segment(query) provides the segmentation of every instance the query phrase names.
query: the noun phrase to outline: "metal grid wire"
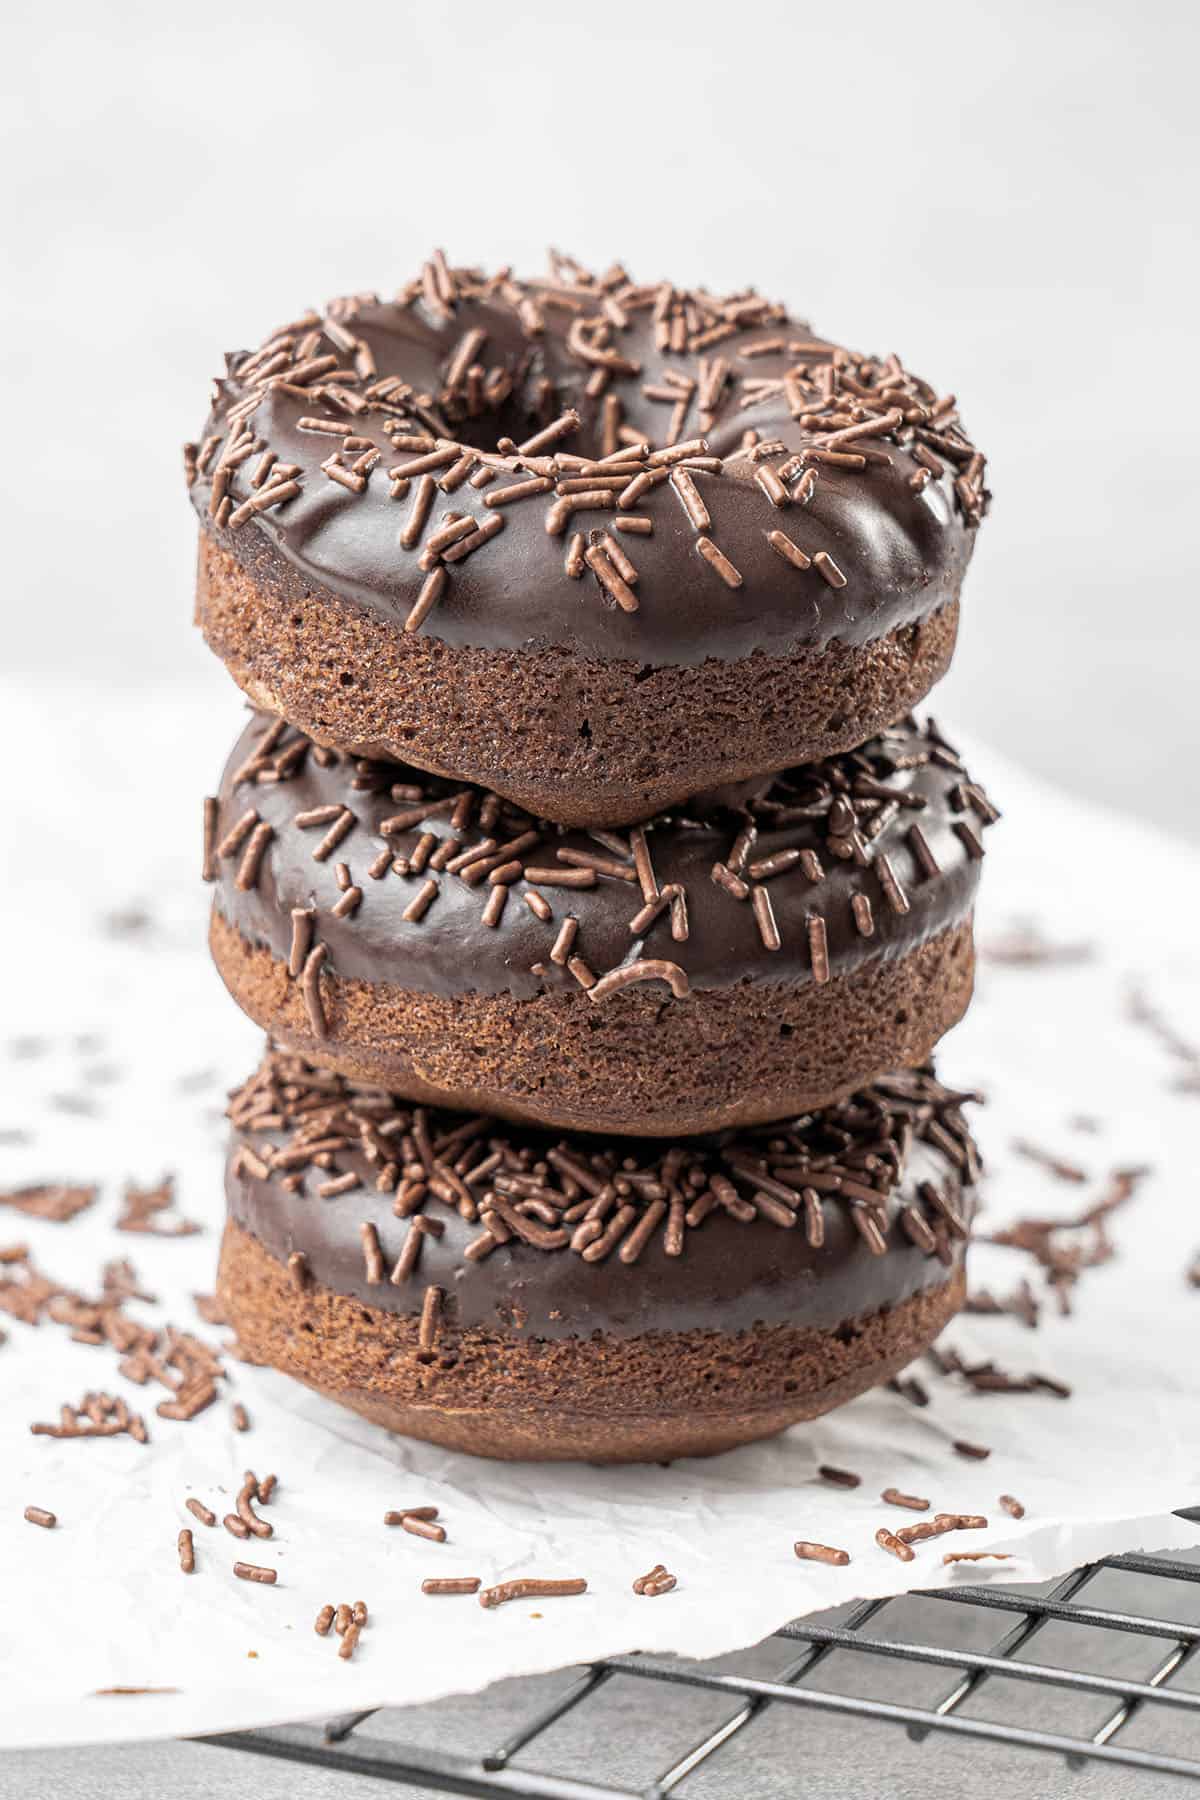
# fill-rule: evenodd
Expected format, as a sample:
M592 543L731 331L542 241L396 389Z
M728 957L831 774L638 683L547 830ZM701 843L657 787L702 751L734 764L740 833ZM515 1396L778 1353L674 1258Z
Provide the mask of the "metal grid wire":
M771 1678L717 1672L687 1661L644 1655L616 1655L587 1666L489 1753L473 1758L414 1748L357 1732L369 1711L338 1718L325 1725L215 1735L206 1742L447 1794L530 1800L663 1800L703 1771L732 1795L748 1791L739 1773L738 1743L748 1725L769 1711L789 1717L797 1762L806 1752L801 1720L817 1712L904 1726L914 1743L941 1735L1063 1757L1071 1769L1097 1763L1200 1783L1200 1693L1171 1684L1200 1648L1200 1564L1133 1553L1101 1559L1037 1590L972 1586L860 1602L838 1625L798 1620L775 1633L767 1643L794 1646ZM665 1713L668 1692L683 1688L730 1700L731 1708L648 1783L634 1788L514 1765L536 1758L537 1740L562 1721L585 1713L589 1701L619 1676L654 1685ZM873 1698L813 1683L836 1653L849 1653L853 1661L945 1672L947 1680L923 1704ZM944 1609L976 1608L1012 1621L983 1651L940 1645L936 1628L908 1637L887 1635L887 1612L908 1599L935 1603L939 1623L952 1617ZM1001 1710L995 1678L1101 1702L1099 1721L1076 1734L979 1714ZM1031 1641L1057 1623L1075 1628L1074 1644L1095 1644L1100 1634L1121 1634L1145 1647L1147 1665L1139 1677L1088 1672L1072 1665L1096 1659L1086 1653L1062 1664L1027 1659ZM1192 1614L1189 1620L1089 1603L1088 1589L1100 1578L1118 1574L1142 1578L1140 1592L1159 1585L1165 1609ZM1157 1747L1170 1714L1184 1729L1185 1755ZM613 1723L609 1715L596 1733L611 1771ZM1136 1719L1151 1748L1128 1742ZM1180 1515L1200 1520L1200 1507Z

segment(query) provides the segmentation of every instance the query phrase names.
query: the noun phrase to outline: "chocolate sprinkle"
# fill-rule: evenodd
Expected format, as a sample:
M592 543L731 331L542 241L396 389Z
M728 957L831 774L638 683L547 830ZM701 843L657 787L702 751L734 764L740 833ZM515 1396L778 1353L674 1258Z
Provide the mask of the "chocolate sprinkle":
M856 1488L861 1485L862 1477L854 1472L842 1469L835 1466L822 1464L818 1470L818 1474L821 1479L830 1484L838 1487L850 1489Z
M631 977L611 944L611 884L640 885L644 905L628 921L632 935L689 943L695 917L703 970L726 935L732 965L761 953L745 937L823 982L866 954L861 941L879 936L882 949L898 928L876 918L880 906L901 917L919 903L930 919L963 901L966 860L949 834L950 789L962 785L959 765L941 776L942 740L936 730L908 720L850 753L771 777L745 801L698 802L622 833L603 833L605 856L584 847L589 837L560 831L485 790L457 785L402 765L323 751L297 730L259 716L237 770L227 776L222 811L245 861L255 840L254 880L264 870L290 911L290 937L274 949L300 987L314 1037L328 1035L320 972L327 965L336 991L336 962L350 921L365 905L362 876L351 861L332 863L332 892L295 873L313 852L300 849L291 834L324 827L317 860L332 858L331 842L361 826L367 875L387 886L385 928L395 936L397 957L437 906L434 940L440 952L447 934L469 924L463 905L476 892L483 925L512 929L502 890L526 882L525 904L546 928L544 947L522 957L522 969L540 963L539 987L559 981L558 968L604 997ZM935 825L944 895L918 892L933 881L909 828L891 821L931 806L926 851ZM563 924L548 889L567 887L597 896L581 905L566 958L558 944ZM692 890L697 861L739 908L725 932L706 895ZM233 925L253 916L230 872L220 875L216 907ZM695 856L690 841L700 829L720 844L726 816L733 844L713 862ZM661 845L677 873L666 908L650 854ZM288 807L287 783L303 778L307 809ZM265 816L233 795L243 783L254 786ZM850 863L854 885L827 872L839 863ZM321 907L328 943L316 944L317 906ZM406 884L394 900L388 874L393 870ZM599 956L588 954L588 937L601 941ZM915 888L912 902L899 877Z
M424 1215L426 1205L449 1205L485 1228L465 1253L472 1262L516 1238L534 1250L633 1264L660 1233L668 1255L686 1254L687 1237L716 1206L740 1222L790 1230L802 1221L809 1242L818 1248L824 1239L823 1206L848 1208L876 1254L912 1247L937 1256L953 1217L962 1226L964 1169L955 1156L946 1158L945 1188L928 1181L899 1197L912 1143L926 1141L946 1157L942 1139L961 1147L963 1093L943 1087L929 1071L899 1072L818 1113L727 1134L720 1142L638 1143L631 1163L629 1140L596 1140L586 1154L550 1133L423 1107L348 1082L283 1051L271 1050L255 1075L234 1094L228 1111L241 1145L234 1155L255 1154L263 1173L254 1179L299 1179L315 1193L349 1175L357 1186L397 1163L400 1145L412 1144L393 1210L413 1221L391 1278L402 1284L415 1268L422 1233L437 1233L440 1221ZM419 1351L427 1357L435 1351L444 1295L432 1284L424 1293ZM377 1231L363 1235L370 1279L385 1280L388 1255ZM924 1223L923 1239L911 1230L912 1217ZM474 1142L487 1132L486 1151Z
M811 1541L801 1540L794 1543L794 1554L802 1560L821 1562L833 1566L847 1566L851 1560L849 1553L842 1549Z
M991 1448L964 1440L954 1440L953 1447L956 1453L969 1460L984 1460L991 1456Z
M32 1186L0 1193L0 1207L7 1206L28 1216L47 1221L67 1222L95 1203L99 1190L94 1186L71 1186L54 1184Z
M277 1569L250 1564L239 1561L233 1564L233 1574L240 1579L263 1584L274 1585L277 1580Z
M927 1511L932 1503L927 1499L905 1493L893 1487L888 1487L882 1491L881 1498L885 1503L915 1511Z
M520 1578L485 1589L479 1595L479 1605L489 1609L518 1599L581 1595L586 1591L587 1581L582 1578L552 1579Z

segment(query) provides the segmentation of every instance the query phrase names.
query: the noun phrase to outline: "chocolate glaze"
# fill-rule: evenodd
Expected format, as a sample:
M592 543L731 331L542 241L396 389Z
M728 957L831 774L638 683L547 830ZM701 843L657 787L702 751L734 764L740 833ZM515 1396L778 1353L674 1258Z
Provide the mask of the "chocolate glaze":
M330 966L344 978L443 995L479 992L530 997L556 989L580 993L574 975L548 958L556 934L568 914L580 921L575 949L598 975L638 956L669 959L683 967L693 987L712 990L747 981L806 982L813 978L806 920L817 912L825 921L831 975L845 974L871 960L898 958L970 915L981 867L954 827L966 825L978 836L983 822L967 794L977 792L940 739L910 721L869 742L858 751L747 786L749 813L732 790L698 798L685 814L656 817L645 829L659 886L679 883L687 893L688 938L676 942L665 911L636 939L628 926L643 904L640 886L602 875L591 889L540 888L554 915L542 923L523 902L524 882L514 883L498 928L481 921L492 888L431 870L373 880L366 871L386 846L403 859L426 832L469 848L483 839L475 806L472 824L455 834L445 814L386 838L378 826L413 803L391 798L392 784L412 784L435 801L465 787L402 765L358 762L323 750L324 767L310 751L285 781L235 781L269 722L261 714L244 729L221 782L219 837L252 807L275 829L251 890L236 887L239 853L219 861L215 906L246 939L286 961L292 940L292 908L314 906L316 936L327 946ZM765 881L782 943L778 952L765 951L752 908L713 882L712 865L727 858L748 817L759 825L750 863L785 850L814 850L825 873L815 884L798 864ZM866 847L867 866L831 854L827 832L830 782L852 782L870 769L891 789L924 804L902 808ZM613 852L587 833L543 824L541 843L521 853L527 867L568 866L560 850L612 858ZM351 809L359 823L324 863L312 857L325 829L296 827L295 815L336 803ZM340 919L331 912L342 896L334 870L344 861L364 896L354 915ZM825 794L825 810L772 830L772 804L800 804ZM903 914L889 904L877 872L885 855L910 904ZM490 835L505 842L532 823L508 802ZM401 916L430 876L439 884L438 895L419 923ZM850 901L856 893L869 898L875 927L868 938L857 929ZM918 825L941 871L925 875L908 834ZM868 796L854 802L867 830L877 801ZM291 727L274 750L284 756L303 736Z
M453 569L448 590L420 629L448 644L509 651L564 645L581 656L624 659L657 668L843 643L864 645L929 614L957 596L985 496L968 506L956 492L953 462L922 489L912 433L860 441L888 458L859 471L822 465L812 498L776 508L761 490L739 446L747 429L794 450L813 445L815 428L801 428L778 392L756 401L745 380L778 382L799 361L815 371L846 354L779 310L762 304L708 353L728 359L732 372L713 413L688 413L683 436L705 435L710 453L728 458L723 471L694 476L713 520L708 534L744 577L732 591L696 552L697 533L668 483L647 493L634 510L653 520L653 535L622 540L640 573L640 611L624 613L607 598L591 573L572 581L563 572L565 537L546 535L546 495L504 507L505 530ZM334 336L312 315L320 355L335 355L352 391L366 388L347 340L364 347L378 376L398 376L417 393L408 426L493 451L504 434L521 441L568 405L580 412L581 426L558 447L586 457L602 453L601 410L606 396L620 399L623 423L662 447L672 408L644 396L672 371L697 378L700 354L659 349L651 310L632 310L610 344L639 371L610 376L603 395L589 394L590 369L567 343L575 313L546 302L541 330L528 336L516 311L517 302L545 302L552 284L499 285L455 271L459 297L438 314L410 288L392 302L364 295L330 304ZM382 451L363 493L349 492L320 469L339 439L299 430L301 417L337 418L319 380L303 390L286 387L287 371L269 378L258 405L246 415L259 443L299 469L300 495L230 531L218 529L208 511L216 456L192 482L192 498L203 524L261 581L264 577L263 543L318 591L331 591L398 625L407 617L424 579L417 556L397 541L414 498L391 499L387 470L412 455L392 448L382 425L397 414L372 407L345 420L345 430ZM498 409L470 418L444 382L456 348L473 329L487 333L479 362L512 378L514 392ZM204 437L226 437L229 411L252 394L257 371L243 375L248 353L238 352L217 386ZM799 571L782 560L766 539L781 528L809 554L828 551L847 579L844 588L830 588L817 569ZM449 509L489 519L486 494L466 485L437 501L435 519ZM229 491L236 503L249 498L257 454L233 470ZM571 295L585 319L598 316L603 291L580 286ZM574 520L585 532L611 528L613 514L587 511ZM932 407L935 390L918 382L919 403ZM777 340L780 349L755 357L754 345Z
M260 1180L242 1165L238 1150L245 1143L261 1158L288 1141L284 1132L271 1130L233 1135L225 1181L230 1216L280 1261L303 1251L310 1275L319 1285L391 1314L418 1315L427 1284L444 1289L450 1319L458 1324L553 1339L596 1333L632 1336L649 1331L706 1329L727 1332L784 1323L830 1329L944 1284L963 1258L962 1239L950 1239L946 1262L913 1246L895 1219L902 1205L914 1200L922 1183L933 1183L968 1220L974 1207L974 1189L948 1156L932 1142L915 1140L884 1203L889 1221L884 1255L872 1254L855 1225L848 1205L824 1204L825 1244L814 1250L801 1225L787 1230L761 1217L743 1224L719 1208L686 1233L682 1255L667 1256L660 1229L632 1265L613 1255L590 1264L572 1250L542 1251L514 1240L477 1262L464 1259L464 1248L484 1230L445 1204L427 1203L426 1210L445 1226L443 1237L424 1239L418 1270L399 1286L366 1281L360 1223L374 1223L389 1271L412 1224L393 1215L392 1194L375 1191L377 1169L357 1147L337 1152L336 1170L357 1172L364 1186L335 1198L320 1199L315 1191L330 1171L310 1167L297 1194L284 1191L275 1175ZM506 1142L535 1150L560 1143L581 1159L599 1140L560 1137L497 1123L494 1130ZM621 1143L639 1169L655 1164L666 1147L644 1139ZM430 1121L462 1123L449 1114L433 1114ZM703 1141L691 1140L689 1149L703 1151Z

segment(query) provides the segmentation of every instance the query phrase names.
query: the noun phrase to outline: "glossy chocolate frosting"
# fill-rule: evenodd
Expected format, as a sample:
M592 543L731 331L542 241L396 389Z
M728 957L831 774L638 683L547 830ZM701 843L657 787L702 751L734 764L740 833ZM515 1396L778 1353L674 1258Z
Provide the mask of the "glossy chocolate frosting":
M560 1187L560 1172L543 1159L558 1148L600 1178L606 1170L642 1172L651 1185L631 1198L639 1216L659 1192L684 1192L690 1207L710 1176L731 1180L744 1219L717 1205L683 1231L681 1253L667 1254L665 1225L659 1222L634 1261L623 1260L619 1247L593 1262L565 1243L543 1250L514 1238L476 1259L464 1254L488 1229L435 1196L424 1197L424 1214L444 1228L442 1236L425 1236L416 1270L400 1281L368 1280L361 1225L373 1225L388 1273L414 1226L396 1214L395 1170L389 1191L379 1191L382 1157L353 1140L328 1155L326 1167L297 1168L295 1132L281 1123L281 1113L307 1118L318 1143L340 1130L356 1140L352 1114L365 1101L386 1145L402 1145L404 1123L423 1119L429 1145L470 1123L461 1115L412 1109L400 1100L389 1113L380 1095L276 1052L233 1100L235 1125L227 1171L228 1214L281 1262L301 1251L309 1280L374 1308L403 1315L419 1314L427 1285L441 1288L453 1323L546 1338L701 1329L730 1332L783 1323L829 1329L943 1284L961 1261L979 1163L958 1106L967 1097L947 1091L926 1071L890 1076L823 1114L674 1147L645 1140L566 1138L483 1120L457 1163L484 1213L495 1173L473 1182L469 1168L500 1151L514 1168L539 1168L547 1192ZM806 1158L823 1188L819 1203L821 1242L815 1245L802 1208L790 1228L754 1211L755 1180L743 1170L761 1160L799 1190L798 1159ZM881 1228L874 1251L854 1218L872 1181ZM900 1216L906 1209L924 1219L930 1236L913 1242ZM317 1189L352 1173L361 1185L323 1199ZM853 1196L835 1190L841 1178L851 1181ZM567 1240L578 1227L570 1220L558 1235ZM661 1187L664 1166L675 1187Z
M416 499L416 478L389 476L421 456L419 441L458 443L494 454L495 480L438 494L426 537L449 511L504 522L496 537L448 569L448 587L419 629L447 644L513 651L548 646L660 667L875 640L956 598L986 501L982 461L960 426L955 405L897 363L845 352L778 308L745 293L725 300L661 286L638 288L617 270L599 281L571 265L532 285L435 264L393 300L358 294L276 331L257 352L230 355L200 442L188 451L192 499L204 526L262 580L262 542L308 581L400 626L422 589L421 540L408 549L399 541ZM576 528L595 544L621 511L579 511L556 536L546 530L552 490L491 508L493 494L534 474L569 480L579 472L568 460L611 454L618 428L655 451L679 441L694 446L689 469L710 521L699 529L668 480L647 490L631 507L653 530L619 540L638 570L638 611L623 610L589 570L577 581L564 574L564 549ZM574 431L524 459L510 451L569 408L580 418ZM264 453L298 491L250 516L238 512L278 478L263 466ZM824 551L831 566L795 567L768 538L781 530L810 560ZM701 538L714 544L741 578L732 588L700 551ZM830 438L866 423L869 429L845 443Z
M590 833L537 822L506 801L403 765L358 760L311 746L299 731L257 715L245 729L224 772L215 837L218 843L241 823L242 838L214 860L217 911L250 942L288 960L295 908L313 908L315 938L327 947L329 967L344 978L445 995L478 992L530 997L559 988L578 993L577 976L549 955L565 918L579 921L572 949L597 976L639 957L666 959L684 971L692 988L715 989L746 981L805 982L814 978L811 920L822 922L831 977L873 960L897 958L970 915L978 883L983 829L996 813L934 726L908 721L849 753L692 800L687 810L647 821L645 841L657 886L682 890L687 937L667 907L636 934L629 927L644 905L630 833ZM526 878L512 881L499 925L484 923L494 886L469 879L498 861L522 864ZM541 868L571 877L590 858L604 866L589 887L557 887L529 876ZM250 823L271 828L251 883L242 871ZM491 841L498 853L457 873L436 868L449 847L455 861ZM753 899L755 888L768 896L780 947L768 951ZM437 890L422 918L403 917L430 880ZM327 831L341 817L354 825L321 859ZM468 818L456 830L445 801L465 794ZM347 878L362 894L352 913L338 917ZM529 832L538 836L511 859L498 851ZM550 918L537 918L525 900L530 890L550 909ZM739 865L722 886L713 871Z

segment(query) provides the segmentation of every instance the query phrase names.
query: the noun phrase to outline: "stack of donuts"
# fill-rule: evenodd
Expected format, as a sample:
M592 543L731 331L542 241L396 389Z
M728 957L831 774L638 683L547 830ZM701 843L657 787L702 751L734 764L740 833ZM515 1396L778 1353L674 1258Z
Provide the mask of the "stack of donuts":
M230 993L269 1036L262 1063L233 1097L220 1294L244 1350L394 1431L497 1458L661 1459L720 1451L811 1417L896 1373L927 1346L960 1305L978 1160L960 1093L940 1083L930 1057L972 992L972 909L993 807L933 720L915 712L953 653L961 585L989 494L955 401L899 362L843 349L749 289L727 296L588 271L559 255L539 281L452 267L439 252L392 298L362 292L300 314L227 362L186 474L201 529L196 618L252 707L205 817L204 875L214 886L211 951Z

